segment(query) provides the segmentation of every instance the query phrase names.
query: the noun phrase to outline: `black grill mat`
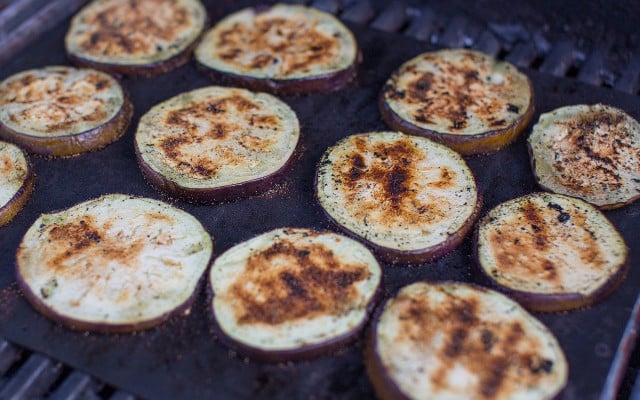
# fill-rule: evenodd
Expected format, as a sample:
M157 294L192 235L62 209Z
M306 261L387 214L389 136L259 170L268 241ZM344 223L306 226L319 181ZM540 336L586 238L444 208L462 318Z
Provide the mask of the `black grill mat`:
M98 152L71 158L50 160L33 157L37 175L35 192L25 209L7 226L0 229L0 336L33 350L42 352L136 395L151 398L214 398L341 399L371 398L373 394L364 370L362 356L363 339L338 352L309 362L274 364L263 364L246 359L221 345L211 331L203 289L189 315L175 318L155 329L131 334L109 335L71 331L40 316L22 297L16 285L13 268L16 249L23 234L40 213L61 209L107 193L120 192L168 200L145 183L136 163L133 147L133 133L140 115L154 104L181 92L212 84L190 64L155 79L124 79L124 84L132 96L136 112L127 134L116 143ZM301 122L303 153L284 182L268 194L219 205L200 206L178 201L173 203L198 217L214 237L214 251L217 255L239 242L271 229L284 226L330 228L312 194L315 165L325 149L347 134L386 129L379 115L375 98L389 74L404 61L431 48L428 44L352 25L365 56L357 81L338 93L283 98L297 113ZM631 268L628 277L618 290L603 302L585 310L538 316L557 336L570 362L570 381L563 397L587 399L600 397L610 368L624 367L625 357L613 361L640 287L640 207L639 203L606 213L623 235L630 249ZM477 178L485 203L483 213L503 201L537 190L529 165L525 141L528 131L516 143L494 155L469 157L468 161ZM535 85L537 114L570 104L604 102L624 109L636 118L640 118L640 98L528 71ZM451 280L470 281L471 240L467 239L456 251L434 263L410 267L383 267L386 293L394 293L401 286L419 280ZM64 55L63 38L68 24L68 20L2 69L0 79L24 69L56 64L69 64Z

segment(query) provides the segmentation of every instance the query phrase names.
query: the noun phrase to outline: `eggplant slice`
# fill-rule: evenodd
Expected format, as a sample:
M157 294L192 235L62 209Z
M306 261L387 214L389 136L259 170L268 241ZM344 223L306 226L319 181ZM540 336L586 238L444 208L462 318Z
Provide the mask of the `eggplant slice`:
M395 71L385 85L378 101L383 120L393 129L407 133L427 137L448 146L464 155L490 153L497 151L511 143L529 124L534 114L533 88L530 79L510 63L495 60L491 56L475 51L463 49L455 49L424 53L408 61Z
M580 198L604 210L617 208L633 202L640 198L640 123L623 111L603 104L566 106L541 115L528 140L531 162L535 177L540 186L553 192Z
M155 106L141 118L135 137L136 152L141 170L149 182L158 189L173 196L196 202L212 202L228 200L259 193L272 187L290 167L299 139L300 131L297 116L288 105L275 97L265 93L254 93L244 89L221 87L204 88L181 94Z
M210 283L212 290L212 311L219 337L227 344L257 359L271 362L312 358L326 353L356 339L366 322L380 293L381 281L381 269L373 255L360 243L335 233L296 228L283 228L265 233L231 248L216 259L210 271Z
M357 42L350 30L331 14L300 5L278 5L243 9L224 18L205 34L194 55L204 71L210 74L214 80L224 79L232 84L256 90L288 94L296 94L312 92L327 92L340 89L354 78L360 57Z
M343 230L371 247L379 258L390 263L421 263L431 261L455 249L464 239L476 220L481 208L481 202L474 176L462 157L452 150L426 138L408 135L398 132L374 132L349 136L327 150L319 163L316 179L316 195L327 216Z
M30 152L46 156L69 156L97 150L119 139L126 131L133 113L131 102L118 81L106 73L89 69L78 69L61 66L52 66L39 69L24 71L9 77L0 83L0 138L16 143Z
M32 165L24 152L17 146L10 143L0 141L0 228L9 223L24 206L30 197L33 190L35 178Z
M188 310L204 273L210 262L212 253L212 239L199 222L188 213L156 200L119 194L109 194L59 212L40 216L26 233L17 251L16 277L20 287L31 304L44 315L73 329L109 332L128 332L152 327L181 312Z
M147 77L152 77L171 70L187 62L207 24L207 15L204 6L197 0L95 0L86 6L73 18L65 39L66 52L71 61L81 66L94 68L117 74Z
M365 359L367 371L376 393L381 400L398 399L526 399L547 400L555 398L566 385L568 377L568 364L559 343L547 328L517 304L503 295L471 284L448 282L435 283L419 282L403 288L380 309L373 321L365 351Z
M476 237L476 260L482 279L507 294L527 308L534 311L563 311L588 306L600 300L613 291L624 279L627 269L627 248L622 237L602 213L588 203L572 197L549 193L535 193L500 204L480 220Z

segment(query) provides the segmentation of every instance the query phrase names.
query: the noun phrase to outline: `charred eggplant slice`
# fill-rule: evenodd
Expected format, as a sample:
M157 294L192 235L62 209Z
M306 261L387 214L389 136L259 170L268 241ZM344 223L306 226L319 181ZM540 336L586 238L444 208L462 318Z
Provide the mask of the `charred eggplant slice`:
M366 322L380 292L381 270L375 258L363 245L351 239L334 233L298 228L281 228L263 234L235 246L218 257L211 268L212 308L218 335L223 342L257 359L271 362L312 358L326 353L356 339Z
M475 51L463 49L455 49L424 53L408 61L395 71L385 85L379 99L379 107L384 121L393 129L407 133L427 137L448 146L464 155L492 153L510 144L531 121L534 111L533 88L529 78L510 63L498 61L488 55Z
M188 310L212 255L212 239L199 222L192 216L183 211L156 200L119 194L110 194L55 213L41 215L27 231L17 251L16 277L22 291L34 307L44 315L73 329L109 332L128 332L152 327L175 315Z
M68 56L75 64L124 75L152 77L176 68L189 60L199 38L206 28L207 16L204 6L197 0L95 0L86 6L73 18L65 39L65 44Z
M220 87L208 87L181 94L155 106L141 118L135 137L135 148L141 170L149 182L158 189L173 196L195 202L214 202L228 200L259 193L270 188L281 179L291 165L299 139L300 131L297 116L289 106L274 96L264 93L256 93L243 89Z
M473 174L461 156L449 148L423 137L412 136L397 132L374 132L349 136L328 149L320 160L316 178L316 193L318 201L330 220L336 223L338 227L371 247L380 259L390 263L421 263L431 261L455 249L464 239L476 220L481 208L481 201Z
M418 282L403 288L381 308L373 321L365 351L365 360L368 374L378 397L383 400L396 399L536 399L553 400L566 385L568 377L568 365L561 347L551 332L540 322L506 296L471 284L447 282L436 283Z
M0 138L16 143L30 152L46 156L69 156L97 150L119 139L126 131L133 113L133 108L127 95L117 80L105 73L89 69L78 69L60 66L54 66L39 69L24 71L9 77L0 83Z
M532 167L539 185L545 189L554 192L580 198L602 209L614 209L631 203L640 198L640 123L623 111L603 104L566 106L541 115L528 140Z
M628 267L626 246L622 237L602 213L589 204L579 199L550 193L535 193L500 204L480 220L476 237L476 260L482 279L507 294L527 308L534 311L561 311L588 306L600 300L616 288L624 278Z
M0 141L0 227L9 223L24 206L30 197L33 190L35 178L32 165L24 152L17 146L10 143Z
M195 51L195 56L202 69L216 80L223 79L232 84L256 90L288 94L298 94L312 92L327 92L340 89L354 78L360 55L356 40L350 30L331 14L300 5L277 4L269 7L247 8L227 16L206 33Z

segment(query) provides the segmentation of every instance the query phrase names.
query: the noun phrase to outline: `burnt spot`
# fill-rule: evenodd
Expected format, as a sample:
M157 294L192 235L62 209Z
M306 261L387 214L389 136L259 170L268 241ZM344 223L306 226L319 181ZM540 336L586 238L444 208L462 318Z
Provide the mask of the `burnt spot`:
M273 325L301 318L311 318L324 314L341 314L347 312L359 293L353 284L369 278L369 272L366 265L356 264L345 264L327 247L319 244L301 245L283 239L260 251L256 252L249 258L245 272L231 287L231 293L239 301L236 313L239 323L243 324L262 323ZM248 282L256 289L250 291L245 288Z
M264 68L272 62L272 58L270 55L266 54L261 54L254 57L250 65L250 67L258 69Z
M434 79L434 75L430 72L424 72L420 77L409 84L407 90L408 97L410 102L419 103L423 101L427 96L427 92L431 89Z
M498 119L500 120L491 121L489 124L489 126L493 128L505 125L506 123L507 122L503 119Z
M177 137L171 136L163 139L160 144L160 147L168 158L176 160L180 155L179 148L184 144L189 142L187 138L179 136Z
M493 398L497 393L504 381L504 379L509 363L507 356L496 356L489 359L482 372L481 371L480 390L482 395L486 398Z
M508 103L507 106L507 111L513 113L519 113L520 110L518 106Z
M545 260L543 263L542 269L544 273L544 278L547 279L552 280L556 278L557 278L557 273L555 265L549 260Z
M444 353L446 357L451 358L455 358L459 356L464 350L464 343L468 335L468 331L464 328L456 328L450 335L448 343L446 345Z
M527 360L527 365L531 373L536 374L546 373L547 374L551 373L553 369L554 362L551 360L538 357L529 357Z
M524 220L530 227L533 232L535 245L539 250L546 249L549 239L548 235L549 233L545 221L536 205L532 203L526 203L521 209Z
M481 332L481 339L483 350L484 352L489 353L490 353L497 341L497 339L492 331L488 329L484 328Z

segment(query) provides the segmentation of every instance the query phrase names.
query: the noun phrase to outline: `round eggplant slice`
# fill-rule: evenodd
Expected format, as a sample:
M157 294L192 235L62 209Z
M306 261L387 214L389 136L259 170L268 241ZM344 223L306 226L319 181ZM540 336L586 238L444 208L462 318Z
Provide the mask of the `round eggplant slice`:
M456 49L424 53L408 61L395 71L385 85L379 99L380 112L385 122L393 129L414 135L425 136L448 146L464 155L495 152L511 143L530 122L534 114L533 88L529 78L510 63L498 61L483 53L464 49Z
M421 263L431 261L451 251L462 242L477 218L481 207L481 202L474 176L462 157L450 149L426 138L406 135L398 132L375 132L355 135L343 139L324 153L319 164L316 179L316 192L318 200L328 217L347 233L363 241L384 261L391 263Z
M256 90L290 94L333 91L342 88L354 78L360 55L356 40L350 30L332 15L312 8L296 5L277 4L273 6L243 9L223 19L204 35L203 39L196 49L195 56L202 68L216 80L223 78L232 84Z
M210 262L213 244L210 236L195 218L183 211L156 200L119 194L109 194L59 212L40 216L27 231L17 251L16 273L18 282L27 299L44 315L73 329L109 332L128 332L152 327L177 314L188 311L202 277Z
M65 39L65 44L68 56L77 65L94 68L118 74L147 77L151 77L171 70L187 62L206 26L207 16L204 6L197 0L95 0L86 6L73 18Z
M0 227L10 222L13 218L24 206L32 193L35 179L33 168L27 157L20 148L12 144L0 141Z
M255 358L271 362L312 358L326 353L356 339L366 322L380 292L381 270L375 258L363 245L349 238L329 232L320 232L309 229L282 228L265 233L231 248L216 259L210 271L210 282L213 294L212 303L213 314L220 339L229 345Z
M568 377L568 364L559 343L546 327L517 304L502 294L469 284L448 282L436 283L418 282L403 288L379 310L373 322L365 351L365 361L368 374L378 397L383 400L396 399L495 399L554 399L566 385Z
M9 77L0 84L0 138L16 143L30 152L46 156L69 156L97 150L119 139L125 132L130 122L133 111L132 105L120 84L112 77L102 72L89 69L78 69L61 66L53 66L40 69L24 71Z
M622 237L600 211L584 201L567 196L548 193L535 193L500 204L483 217L478 226L476 255L477 265L482 278L529 309L535 311L562 311L587 306L598 301L615 289L624 278L627 270L627 248Z
M229 200L262 192L272 187L290 167L299 139L300 131L297 116L288 105L275 97L265 93L254 93L244 89L221 87L208 87L181 94L155 106L141 118L135 137L136 154L143 174L153 186L171 195L195 202L213 202Z
M640 198L640 123L621 110L605 105L595 105L578 105L563 107L541 115L528 140L532 167L539 185L549 191L580 198L602 209L614 209L631 203Z

